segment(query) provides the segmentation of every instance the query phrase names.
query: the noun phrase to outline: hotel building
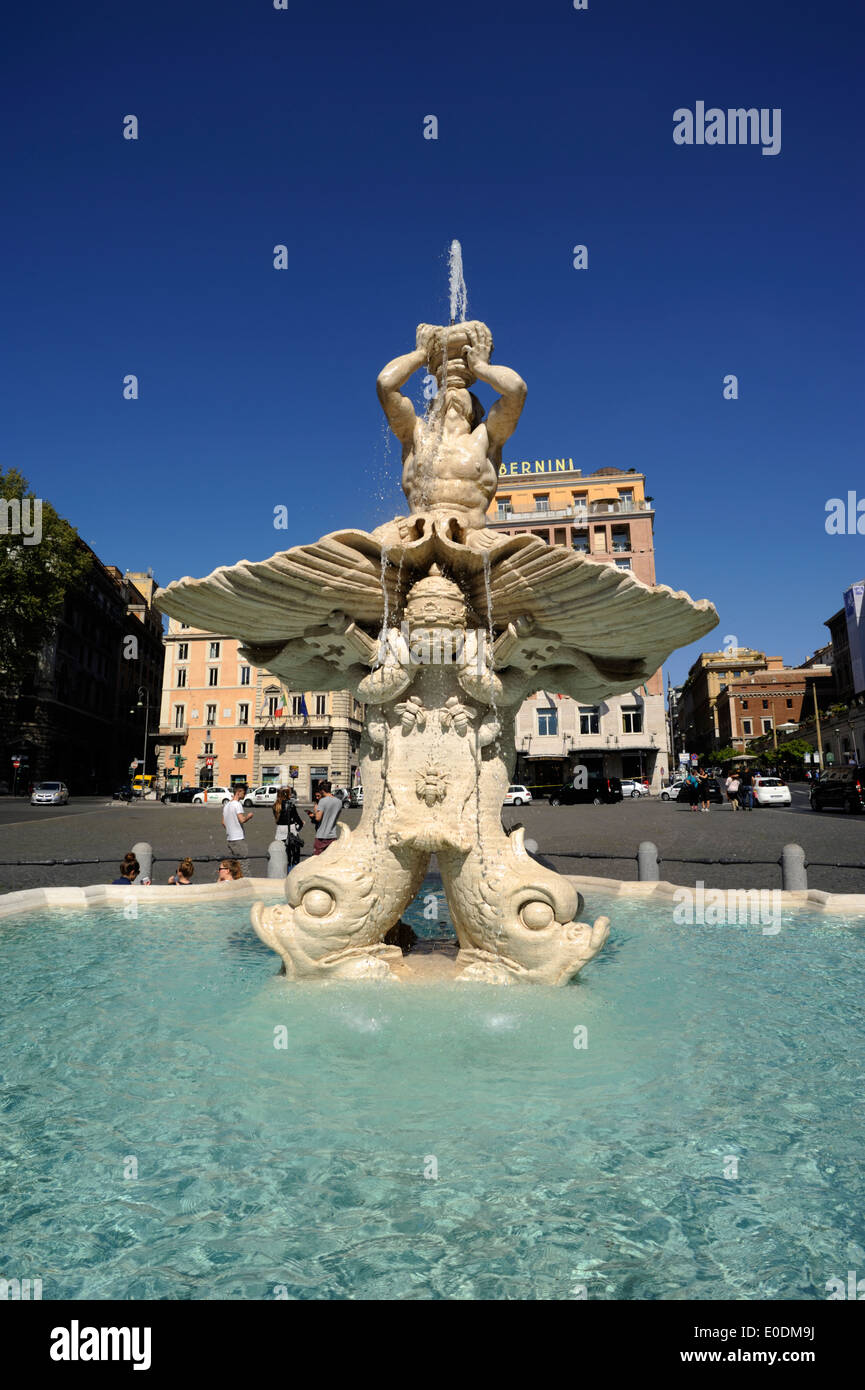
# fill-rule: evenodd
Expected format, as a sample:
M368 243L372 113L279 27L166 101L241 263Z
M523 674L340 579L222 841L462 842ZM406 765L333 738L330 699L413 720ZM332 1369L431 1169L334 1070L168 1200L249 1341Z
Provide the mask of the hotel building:
M487 516L488 526L506 534L535 534L548 543L568 546L591 561L630 571L646 584L655 584L652 499L645 496L645 477L634 469L602 468L585 476L567 458L502 463L496 495ZM588 707L554 691L538 691L521 706L516 719L517 762L515 780L537 789L551 788L569 779L577 764L606 776L647 777L655 791L666 779L670 768L662 676L659 670L641 688Z
M290 692L278 678L240 658L238 640L219 633L207 632L170 620L165 639L165 664L158 742L160 775L175 786L293 785L300 800L311 798L313 786L322 778L349 788L356 779L363 709L349 692Z

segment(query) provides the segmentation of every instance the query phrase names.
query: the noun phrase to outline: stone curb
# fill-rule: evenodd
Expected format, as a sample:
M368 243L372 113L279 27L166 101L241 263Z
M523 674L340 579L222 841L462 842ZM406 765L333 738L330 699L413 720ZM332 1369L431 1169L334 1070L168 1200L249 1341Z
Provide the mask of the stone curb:
M865 917L865 894L833 894L815 889L788 891L777 889L740 889L729 888L709 891L732 892L778 892L784 907L809 907L835 914L848 914ZM579 875L561 875L585 895L587 890L602 891L613 896L654 897L670 898L690 885L675 884L665 881L627 881Z
M150 903L176 903L196 901L252 900L263 897L283 896L283 883L263 877L249 877L221 884L215 883L184 886L183 895L178 895L175 885L132 886L105 884L86 886L43 887L18 891L0 896L0 918L40 908L74 907L85 908L124 903L132 898L141 906Z

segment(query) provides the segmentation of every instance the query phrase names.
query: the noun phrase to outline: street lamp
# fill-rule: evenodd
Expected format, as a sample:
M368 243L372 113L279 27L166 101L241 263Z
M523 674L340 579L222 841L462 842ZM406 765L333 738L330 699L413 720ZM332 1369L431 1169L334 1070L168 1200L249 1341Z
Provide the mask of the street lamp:
M137 703L134 709L129 710L131 714L135 714L135 709L145 708L145 723L141 778L141 797L145 800L146 788L146 762L149 725L150 693L148 689L139 685Z

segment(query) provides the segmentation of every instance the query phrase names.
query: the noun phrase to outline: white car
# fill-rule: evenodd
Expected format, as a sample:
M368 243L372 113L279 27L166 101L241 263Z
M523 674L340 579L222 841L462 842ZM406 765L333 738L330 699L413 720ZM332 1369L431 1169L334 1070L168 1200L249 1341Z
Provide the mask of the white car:
M203 789L195 794L192 799L192 804L225 804L233 799L233 793L229 788L223 787L211 787Z
M792 801L789 787L778 778L769 776L755 779L754 786L754 801L758 806L791 805Z
M674 782L668 786L663 788L660 794L660 798L663 802L678 798L682 787L684 784L684 779L674 781Z
M506 793L503 801L503 805L508 806L520 806L524 804L528 804L532 802L532 793L523 785L514 784L509 787Z
M649 795L649 788L642 782L632 779L626 779L621 782L622 793L624 797L640 797Z
M248 792L243 801L244 806L273 806L276 801L277 795L281 788L275 785L267 785L255 788Z
M61 805L68 804L69 798L68 789L64 783L56 781L42 782L36 785L31 795L31 805Z

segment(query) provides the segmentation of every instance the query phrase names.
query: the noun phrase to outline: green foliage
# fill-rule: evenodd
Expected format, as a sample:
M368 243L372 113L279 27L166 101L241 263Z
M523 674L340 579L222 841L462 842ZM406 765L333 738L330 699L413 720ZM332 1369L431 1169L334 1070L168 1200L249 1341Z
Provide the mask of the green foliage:
M806 753L812 753L814 749L813 745L802 739L793 739L778 747L777 757L784 761L802 761Z
M742 750L731 746L727 746L716 750L711 754L716 764L721 765L730 762L735 762L736 758L741 756Z
M45 501L41 501L41 521L36 498L24 477L14 468L0 474L0 664L0 684L7 695L14 694L32 671L36 660L51 632L67 590L81 582L90 568L91 557L81 544L76 530ZM15 524L19 516L28 517L28 524L19 529ZM29 498L29 507L21 507Z

